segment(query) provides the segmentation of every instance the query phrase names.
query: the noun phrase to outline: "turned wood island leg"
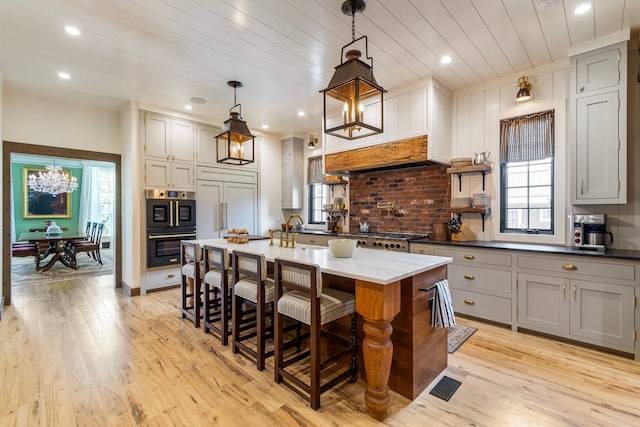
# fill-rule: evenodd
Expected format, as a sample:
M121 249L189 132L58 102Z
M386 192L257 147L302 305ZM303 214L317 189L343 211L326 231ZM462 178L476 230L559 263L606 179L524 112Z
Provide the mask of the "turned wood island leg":
M393 330L391 323L395 316L400 311L400 282L396 282L386 285L382 285L364 281L356 280L356 312L362 316L364 322L363 329L365 336L362 343L362 350L367 381L367 387L364 398L369 415L375 419L382 420L387 416L387 412L390 405L389 387L388 385L393 353L393 345L390 339Z

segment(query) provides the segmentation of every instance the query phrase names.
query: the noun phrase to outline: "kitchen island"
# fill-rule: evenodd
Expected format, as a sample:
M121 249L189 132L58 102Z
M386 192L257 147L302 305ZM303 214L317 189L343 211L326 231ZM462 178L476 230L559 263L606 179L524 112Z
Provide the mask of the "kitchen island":
M203 239L194 241L199 244L225 247L230 253L234 250L250 251L264 254L268 262L273 262L276 257L317 264L323 275L323 281L329 286L335 284L342 287L352 285L355 292L356 310L363 320L362 354L364 361L363 375L366 379L367 387L364 398L368 413L374 418L380 420L385 419L390 403L389 388L413 400L447 367L447 334L445 328L435 329L431 327L429 301L432 291L424 292L419 289L427 289L447 276L447 264L452 263L452 258L356 248L351 258L334 258L328 248L311 245L298 245L294 248L279 247L277 239L272 246L268 240L252 241L244 244L230 243L225 239Z

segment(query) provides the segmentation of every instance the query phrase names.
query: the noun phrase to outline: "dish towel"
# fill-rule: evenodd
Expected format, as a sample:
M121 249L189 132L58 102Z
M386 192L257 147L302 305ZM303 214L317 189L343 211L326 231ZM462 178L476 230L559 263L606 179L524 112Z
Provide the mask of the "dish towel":
M451 327L456 325L455 317L448 285L448 280L445 279L435 284L432 312L432 327Z

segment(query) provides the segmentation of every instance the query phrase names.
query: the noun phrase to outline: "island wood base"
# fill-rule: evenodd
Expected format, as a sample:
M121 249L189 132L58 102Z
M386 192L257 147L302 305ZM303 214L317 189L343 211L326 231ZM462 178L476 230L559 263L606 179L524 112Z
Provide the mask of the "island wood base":
M389 285L382 285L356 280L356 311L362 316L364 337L362 341L362 349L367 387L364 398L368 413L377 420L382 420L386 417L390 402L389 389L413 400L447 367L447 333L446 328L435 329L431 327L431 312L429 308L429 299L433 291L424 293L420 288L426 289L446 277L448 271L445 265Z
M447 266L442 266L401 281L401 309L392 322L393 332L391 339L393 346L393 354L391 372L389 380L390 389L412 400L425 390L432 382L447 366L447 328L431 328L431 311L429 307L429 299L433 297L433 290L426 292L419 290L428 288L447 277Z

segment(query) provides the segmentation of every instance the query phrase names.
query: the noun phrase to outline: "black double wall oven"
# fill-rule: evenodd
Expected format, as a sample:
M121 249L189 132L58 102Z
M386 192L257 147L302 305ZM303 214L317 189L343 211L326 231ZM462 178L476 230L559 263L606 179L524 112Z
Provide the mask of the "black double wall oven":
M147 242L147 267L158 267L172 265L178 265L180 261L180 241L185 240L191 240L196 239L196 209L195 192L166 190L146 190L146 220Z

